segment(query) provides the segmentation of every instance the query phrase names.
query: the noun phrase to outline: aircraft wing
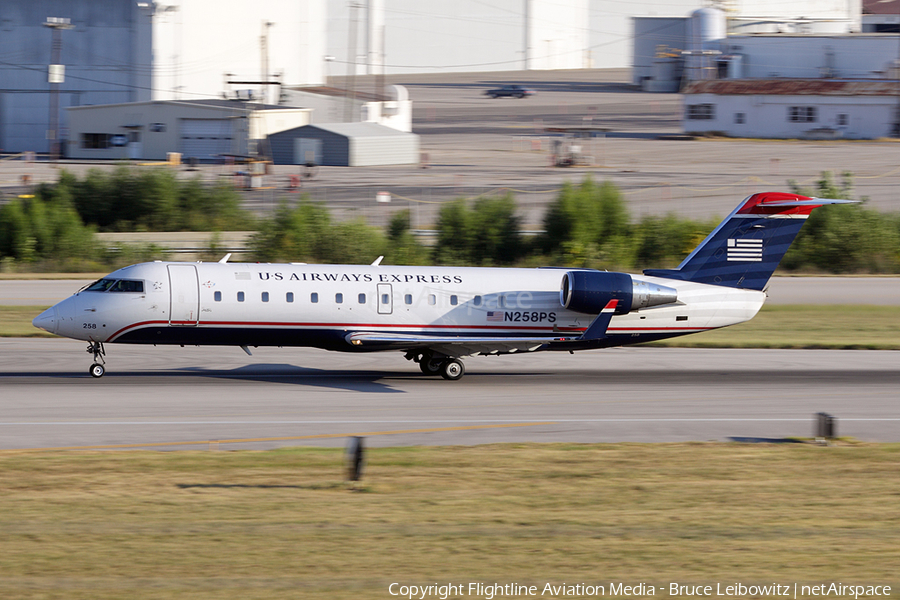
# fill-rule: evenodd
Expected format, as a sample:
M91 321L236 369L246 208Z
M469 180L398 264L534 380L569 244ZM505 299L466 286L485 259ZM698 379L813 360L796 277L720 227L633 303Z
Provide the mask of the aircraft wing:
M479 354L491 354L534 351L546 344L574 341L592 341L604 338L618 301L612 299L583 333L555 333L551 336L517 337L512 336L498 337L466 336L446 336L369 332L353 332L344 336L347 342L355 346L364 346L369 345L402 349L427 348L451 356L457 356Z
M577 340L581 337L581 333L565 334L556 334L552 336L520 337L443 336L366 332L353 332L344 337L351 345L364 347L368 345L401 349L425 348L452 356L533 351L548 343Z

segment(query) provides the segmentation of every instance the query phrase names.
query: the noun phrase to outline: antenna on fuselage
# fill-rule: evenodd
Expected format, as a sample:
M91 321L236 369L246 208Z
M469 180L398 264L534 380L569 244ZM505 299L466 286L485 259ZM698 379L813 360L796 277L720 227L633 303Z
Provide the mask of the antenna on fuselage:
M383 255L381 256L379 256L372 264L371 262L371 266L379 266L384 257Z
M221 264L227 263L230 258L232 255L232 253L227 253L224 257L219 260L218 263L223 263Z

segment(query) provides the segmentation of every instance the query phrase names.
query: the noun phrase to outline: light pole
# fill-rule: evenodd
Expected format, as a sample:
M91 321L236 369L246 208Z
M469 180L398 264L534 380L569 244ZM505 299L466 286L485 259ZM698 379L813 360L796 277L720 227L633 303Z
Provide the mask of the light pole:
M261 70L262 92L261 96L263 105L268 103L269 92L268 88L269 80L268 47L268 41L269 29L276 23L267 21L262 21L262 34L260 38L261 52Z
M52 29L51 57L48 69L48 80L50 89L49 127L47 131L47 138L50 142L49 152L51 161L56 161L59 157L59 85L64 82L64 67L61 63L61 37L60 32L65 29L70 29L74 27L71 23L69 18L49 17L43 25Z

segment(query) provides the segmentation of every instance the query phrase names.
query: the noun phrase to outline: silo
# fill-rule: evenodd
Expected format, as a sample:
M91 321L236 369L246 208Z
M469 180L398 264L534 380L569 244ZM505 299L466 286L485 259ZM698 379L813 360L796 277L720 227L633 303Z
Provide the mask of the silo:
M721 51L721 44L725 39L727 34L726 15L722 10L710 7L703 7L692 12L688 23L688 34L689 46L686 64L689 80L710 79L715 77L715 55Z

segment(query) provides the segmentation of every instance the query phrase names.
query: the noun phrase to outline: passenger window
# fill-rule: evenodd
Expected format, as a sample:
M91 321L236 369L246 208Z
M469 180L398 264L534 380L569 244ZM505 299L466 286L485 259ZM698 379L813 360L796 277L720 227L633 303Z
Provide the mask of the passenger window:
M366 295L363 293L362 293L358 295L358 300L359 304L365 304L366 302Z
M474 296L473 301L474 306L480 306L482 302L482 297L478 295Z
M318 293L315 292L311 293L310 298L311 303L318 303L319 300Z
M506 297L502 295L498 296L498 307L503 309L506 305Z
M412 304L413 300L413 298L411 294L406 294L404 298L405 304L410 305Z
M385 305L389 304L390 302L389 294L382 294L381 299L381 303Z
M436 297L434 294L430 294L428 297L428 304L431 305L435 305L436 303Z
M451 295L450 298L450 304L454 306L458 305L458 299L457 295Z
M337 304L341 304L343 301L343 294L341 293L337 293L335 296L335 301Z
M261 297L262 302L265 302L263 303L269 302L269 293L267 292L262 292Z
M238 293L237 291L237 301L240 302L244 302L245 298L245 294L243 291L239 291Z
M214 301L217 302L221 302L222 298L222 293L221 291L218 291L214 292Z
M286 295L286 302L289 303L293 303L294 301L294 296L293 292L287 292Z

